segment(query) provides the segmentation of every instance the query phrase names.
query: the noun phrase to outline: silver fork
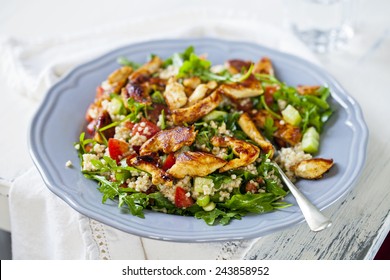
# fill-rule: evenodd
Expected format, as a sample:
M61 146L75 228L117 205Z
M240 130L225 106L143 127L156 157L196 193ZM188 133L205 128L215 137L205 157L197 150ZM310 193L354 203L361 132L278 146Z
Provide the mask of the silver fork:
M331 226L332 222L326 216L321 213L319 209L310 202L303 194L290 180L284 172L279 166L278 164L272 161L273 166L275 166L279 172L284 182L296 200L308 225L312 231L318 232Z

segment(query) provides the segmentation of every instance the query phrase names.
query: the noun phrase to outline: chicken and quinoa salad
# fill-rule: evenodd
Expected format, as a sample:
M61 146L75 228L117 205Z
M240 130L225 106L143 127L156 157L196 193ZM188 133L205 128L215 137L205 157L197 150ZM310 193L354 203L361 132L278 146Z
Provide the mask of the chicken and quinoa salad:
M145 64L140 65L123 57L117 60L122 65L98 86L95 99L86 112L87 127L74 147L78 150L84 177L97 181L103 204L109 199L117 202L120 208L126 209L135 216L144 217L144 209L179 215L194 216L210 225L219 224L225 225L250 213L259 214L291 206L282 199L287 195L287 191L273 162L277 162L294 182L297 178L318 179L332 167L333 159L313 158L319 149L320 135L332 112L327 100L330 94L328 87L308 85L290 87L276 78L271 59L264 57L255 62L237 59L228 60L222 65L212 65L205 55L197 55L191 46L181 53L176 53L164 60L156 55L150 55Z

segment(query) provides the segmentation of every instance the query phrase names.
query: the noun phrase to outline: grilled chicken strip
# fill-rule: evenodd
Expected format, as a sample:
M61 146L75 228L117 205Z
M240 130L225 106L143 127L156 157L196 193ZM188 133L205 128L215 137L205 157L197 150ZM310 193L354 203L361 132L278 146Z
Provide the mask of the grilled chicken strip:
M165 90L163 94L165 100L170 110L177 109L184 106L187 102L187 98L184 87L182 84L178 83L174 77L171 77L168 81Z
M254 66L253 73L262 74L267 74L271 76L274 76L274 69L270 59L267 57L263 57L262 59L257 62Z
M129 81L126 87L122 88L121 95L124 101L125 106L127 106L127 99L132 98L137 102L147 104L151 104L151 99L149 95L149 82L152 74L156 73L161 66L163 62L157 55L155 57L132 73L129 77Z
M217 91L215 91L209 95L209 96L189 107L176 109L172 111L172 116L173 122L177 125L187 123L194 123L199 119L206 115L216 108L222 100L222 95Z
M164 130L160 131L142 145L140 149L140 155L145 155L150 154L154 152L162 151L166 154L173 152L175 152L184 146L190 146L195 140L197 133L194 126L188 127L183 127L179 126L168 130Z
M132 68L128 66L124 66L119 69L115 70L114 72L110 74L107 80L109 84L113 87L113 92L118 93L122 92L121 91L121 88L125 86L125 85L128 80L129 76L133 71L133 69Z
M199 84L190 96L189 95L188 101L190 107L202 99L206 96L208 90L208 86L205 84L200 84L200 86Z
M333 160L331 159L315 158L312 159L304 160L292 167L292 169L297 177L299 177L307 179L318 179L322 177L324 173L326 173L333 165Z
M181 179L188 175L192 177L198 176L202 177L212 173L216 170L224 166L227 162L224 160L213 155L209 153L201 152L191 152L190 151L181 153L177 156L175 164L166 172L174 177Z
M140 71L138 72L143 72L145 71L149 73L149 74L153 74L157 72L161 67L163 63L163 59L162 61L161 58L157 56L154 56L151 60L146 63L136 70L135 72Z
M238 59L231 59L233 60L228 60L225 64L226 69L232 74L237 74L248 71L248 70L253 63L251 62L253 61L246 61Z
M227 83L220 86L220 90L223 91L221 92L230 98L235 99L240 99L250 97L258 96L262 94L263 94L263 89L260 82L251 74L248 78L243 81L239 83Z
M159 185L172 186L173 182L172 177L161 169L156 166L156 163L153 157L149 156L137 156L139 157L135 157L130 160L130 164L135 167L152 175L152 183L155 185Z
M246 166L252 163L258 158L260 153L260 149L256 146L246 142L246 141L239 140L235 138L227 136L223 137L214 136L210 141L213 146L220 147L228 147L232 148L233 153L239 157L229 161L228 163L219 169L219 172L224 172L229 170L238 168L239 167Z
M190 87L188 88L194 89L199 85L201 84L201 79L198 77L191 77L189 78L185 78L183 81L183 85L186 87Z
M279 145L283 147L287 144L294 146L300 142L302 137L302 133L300 128L284 122L282 122L278 119L275 118L265 110L260 110L251 117L258 128L263 129L265 125L265 121L268 116L274 120L274 124L277 129L273 135L276 141Z
M240 117L238 121L238 123L241 128L248 136L251 139L258 144L265 153L267 153L271 152L270 158L271 157L272 158L274 153L274 149L272 144L270 142L266 141L262 134L259 131L256 126L247 113L243 113Z

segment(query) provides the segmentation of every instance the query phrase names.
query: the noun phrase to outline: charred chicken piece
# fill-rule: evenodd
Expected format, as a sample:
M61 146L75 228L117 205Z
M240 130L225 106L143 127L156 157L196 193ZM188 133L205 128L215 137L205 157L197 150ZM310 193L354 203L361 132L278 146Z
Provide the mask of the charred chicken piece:
M256 146L249 143L248 142L231 137L227 136L223 137L214 136L210 141L213 146L220 147L230 147L235 155L239 157L231 160L225 165L219 169L219 172L223 172L240 167L246 166L254 162L258 158L260 153L260 149Z
M168 81L165 90L163 94L166 102L170 110L177 109L183 107L187 102L187 98L184 87L183 85L177 82L175 78L171 77Z
M209 153L201 152L191 152L190 151L181 153L177 156L175 164L166 172L174 177L179 179L183 178L187 175L193 177L197 176L202 177L207 176L207 175L224 166L227 162L224 160L213 155Z
M232 75L237 74L248 71L248 70L253 63L251 62L253 61L247 61L236 59L231 59L233 60L228 60L225 64L225 66L229 73L234 74Z
M209 88L208 87L206 84L202 84L198 85L190 96L189 95L188 102L189 106L191 106L193 105L205 97Z
M253 73L262 74L266 74L272 76L275 74L274 69L271 61L268 57L264 57L258 61L254 66Z
M214 92L202 100L189 107L172 110L172 117L173 121L176 125L180 125L186 123L188 124L196 122L196 121L209 113L213 110L219 105L222 100L222 96L218 91L214 91Z
M258 128L263 129L265 125L265 121L267 117L274 119L274 124L277 129L274 133L275 141L282 147L289 145L294 146L300 142L302 137L302 133L300 128L284 122L282 122L278 119L275 118L265 110L261 110L252 115L252 119Z
M184 146L190 146L195 140L197 133L195 130L194 126L186 127L179 126L168 130L162 130L156 134L142 145L140 149L140 155L146 155L155 152L161 151L166 154L173 152L175 152Z
M171 176L161 169L157 167L157 163L153 156L139 156L133 158L129 160L130 164L135 167L150 174L151 174L152 179L152 183L155 185L160 185L171 186L173 185L173 181Z
M240 99L250 97L258 96L262 94L263 94L263 89L260 82L251 74L248 78L241 82L237 83L228 83L224 84L219 87L222 93L226 95L228 97L232 99Z
M102 134L106 139L113 138L115 134L115 127L112 127L105 130L99 132L99 128L100 129L112 123L112 119L107 111L102 111L104 112L101 112L96 122L94 138L98 143L103 143L104 141L101 135Z
M157 55L148 62L142 66L132 73L129 77L129 81L126 87L122 88L121 95L123 99L126 107L127 105L127 100L130 98L134 99L137 102L147 104L151 104L151 99L149 93L151 89L149 82L152 74L156 73L161 66L163 62Z
M323 175L325 173L333 166L333 159L313 158L312 159L304 160L292 167L292 169L296 176L301 178L308 179L320 179Z
M112 73L109 76L107 80L109 84L113 87L113 92L118 93L120 93L123 86L125 86L125 85L128 80L129 76L132 73L133 69L127 65L116 70Z
M240 117L238 121L238 123L241 128L246 134L248 137L258 144L265 153L267 153L271 152L270 158L272 158L274 153L274 149L272 144L269 142L265 140L265 139L247 113L243 113Z

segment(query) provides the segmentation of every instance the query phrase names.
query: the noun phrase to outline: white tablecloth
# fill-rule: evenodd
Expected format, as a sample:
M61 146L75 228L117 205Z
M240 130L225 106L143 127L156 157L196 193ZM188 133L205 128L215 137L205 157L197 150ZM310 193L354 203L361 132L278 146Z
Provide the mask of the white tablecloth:
M289 33L242 14L217 12L192 11L157 18L118 23L97 30L64 36L25 41L14 38L2 38L0 42L0 58L2 62L0 68L10 87L18 94L24 96L24 101L36 108L48 88L76 65L112 49L129 43L160 38L197 37L216 37L242 41L250 41L300 56L315 62L314 56L298 41ZM29 170L17 178L12 185L9 198L11 221L13 259L236 259L241 257L245 250L254 240L231 242L197 244L166 242L141 238L119 231L79 214L48 190L41 179L35 167L31 166ZM194 19L189 23L188 18Z

